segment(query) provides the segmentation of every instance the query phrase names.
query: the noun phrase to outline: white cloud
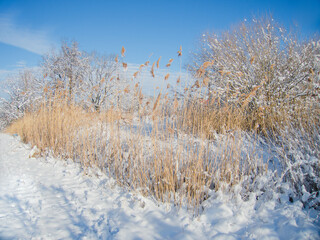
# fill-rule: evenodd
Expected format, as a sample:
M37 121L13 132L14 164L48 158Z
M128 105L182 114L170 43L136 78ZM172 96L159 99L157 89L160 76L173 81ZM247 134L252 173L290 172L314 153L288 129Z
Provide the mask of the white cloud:
M15 67L20 68L25 68L27 66L27 62L23 60L21 60L17 62L15 66Z
M53 45L53 41L50 40L48 32L43 30L37 30L25 28L21 26L17 26L13 20L12 16L4 15L0 15L0 42L17 47L27 50L34 53L42 55L48 51Z

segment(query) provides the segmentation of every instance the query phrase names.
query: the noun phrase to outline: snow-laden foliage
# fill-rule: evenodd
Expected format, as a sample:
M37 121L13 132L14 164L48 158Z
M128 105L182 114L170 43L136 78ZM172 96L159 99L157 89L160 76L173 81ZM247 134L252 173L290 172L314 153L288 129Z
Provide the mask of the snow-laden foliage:
M66 93L70 99L73 99L78 92L82 89L84 82L84 77L86 74L89 65L89 58L84 53L80 51L76 42L72 42L71 47L67 43L63 43L59 52L54 51L47 54L43 57L43 61L42 66L44 73L46 77L50 78L50 85L56 90L62 89L67 91Z
M320 39L316 38L303 41L296 34L288 32L277 24L272 18L246 21L229 31L218 34L210 33L204 34L200 44L201 48L193 54L193 62L188 66L190 70L197 79L192 88L201 97L207 97L209 103L204 117L218 113L211 118L213 122L207 121L209 128L222 118L225 123L235 118L234 122L240 124L226 125L232 127L236 126L246 130L262 132L270 146L274 146L278 153L276 165L280 164L280 167L275 167L278 177L276 183L286 182L290 183L292 188L292 197L301 200L305 206L319 208L320 183L319 178L320 169L319 165L320 157L319 147L320 123ZM227 109L233 112L224 119L223 114ZM240 120L246 123L241 125Z
M5 90L8 96L7 98L0 98L0 128L4 127L11 122L23 116L25 112L32 110L35 107L39 105L39 101L42 97L43 90L45 87L45 82L41 75L38 68L30 69L24 70L20 72L16 75L10 76L5 82L6 89Z
M43 60L40 67L25 70L17 74L10 77L6 80L5 89L8 97L0 99L0 128L4 127L14 120L22 117L26 112L37 110L40 103L44 103L53 97L62 99L79 104L83 107L95 111L100 111L108 106L117 104L115 97L112 96L120 93L128 84L118 61L114 56L99 55L96 53L87 53L79 49L77 41L69 44L65 42L61 46L60 51L52 51L43 56Z
M285 129L283 135L279 138L281 146L277 148L278 150L280 161L282 165L281 180L292 184L292 197L301 200L305 207L314 208L320 210L320 148L319 150L320 142L320 131L319 127L313 127L313 132L306 133L304 129L289 128Z
M197 77L203 79L203 85L207 86L209 97L214 92L218 92L230 101L242 104L249 102L251 109L264 108L272 108L275 110L279 105L288 104L293 104L302 99L309 104L319 104L320 96L320 62L320 43L319 39L312 39L308 41L301 41L293 34L288 33L284 28L278 26L273 19L263 19L261 20L245 21L240 25L230 31L219 34L209 33L203 35L200 50L193 55L193 63L189 65L189 70ZM251 93L250 98L246 97Z
M128 84L128 80L124 76L124 72L118 59L118 56L110 55L100 55L96 52L88 53L80 50L77 42L72 42L71 44L63 43L60 50L61 51L48 53L43 59L42 68L43 73L50 85L52 92L57 95L57 91L69 100L95 111L99 111L111 105L115 104L115 96L125 89Z
M92 105L94 106L95 110L100 110L101 107L105 105L109 97L115 94L115 90L116 84L118 80L117 73L119 67L116 61L114 56L100 56L96 53L94 53L89 55L90 64L86 68L86 73L84 77L86 81L84 83L84 89L87 91L82 91L83 99L91 101Z

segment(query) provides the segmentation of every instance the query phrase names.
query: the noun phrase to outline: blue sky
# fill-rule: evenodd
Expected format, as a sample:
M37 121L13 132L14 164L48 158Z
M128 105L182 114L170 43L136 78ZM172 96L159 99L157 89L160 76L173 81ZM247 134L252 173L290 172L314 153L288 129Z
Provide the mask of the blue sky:
M204 32L209 31L219 32L227 29L245 19L249 19L253 17L271 13L276 21L286 26L295 25L299 26L303 35L308 36L320 30L320 0L287 1L281 0L260 1L246 0L233 1L229 0L222 1L208 0L157 0L139 1L77 0L73 1L63 0L0 0L0 78L9 72L26 66L31 67L40 63L42 54L48 51L53 47L58 48L62 40L77 40L81 49L89 52L94 50L104 54L120 53L122 45L127 49L125 62L140 64L148 60L154 61L161 55L163 67L169 58L174 58L173 70L178 70L179 66L176 53L181 44L183 49L182 64L187 63L189 58L189 52L194 50L199 39Z

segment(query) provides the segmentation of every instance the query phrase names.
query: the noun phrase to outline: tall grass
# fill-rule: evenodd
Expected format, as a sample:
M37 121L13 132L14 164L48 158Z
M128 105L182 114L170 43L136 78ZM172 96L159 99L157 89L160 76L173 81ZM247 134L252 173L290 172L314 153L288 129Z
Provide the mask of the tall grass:
M182 111L177 100L159 94L154 99L151 107L147 110L146 106L152 104L140 102L139 111L125 111L119 107L113 107L106 111L92 113L62 98L54 97L42 105L40 109L25 114L23 118L16 121L6 130L10 133L18 133L24 142L30 143L38 148L42 155L50 153L63 159L70 158L80 163L85 169L92 166L98 167L116 179L120 185L134 189L147 196L152 196L163 202L172 202L177 205L186 205L197 211L199 206L207 197L210 189L218 189L225 183L231 185L237 184L245 174L250 174L261 163L256 158L242 157L243 145L241 133L235 129L224 137L219 144L213 142L204 134L197 135L195 131L191 134L185 131L189 126L190 122L204 133L209 129L210 117L206 118L196 112L197 107L190 108L186 111ZM224 111L219 113L225 119L229 118L231 113ZM168 115L168 105L171 113Z

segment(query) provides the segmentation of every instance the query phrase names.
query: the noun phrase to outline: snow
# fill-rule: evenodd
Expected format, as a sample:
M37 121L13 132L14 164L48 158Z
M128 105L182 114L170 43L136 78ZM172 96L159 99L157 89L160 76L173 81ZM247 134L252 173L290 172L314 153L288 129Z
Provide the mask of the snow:
M20 142L18 137L0 134L0 239L320 239L319 211L303 209L303 204L298 201L291 203L286 196L267 191L257 199L258 193L252 193L245 202L236 191L232 195L221 191L210 193L211 197L203 203L203 212L198 216L193 216L193 212L184 208L178 209L172 205L159 203L150 198L143 197L137 193L118 187L113 179L96 169L83 170L77 163L48 157L34 158L36 150Z

